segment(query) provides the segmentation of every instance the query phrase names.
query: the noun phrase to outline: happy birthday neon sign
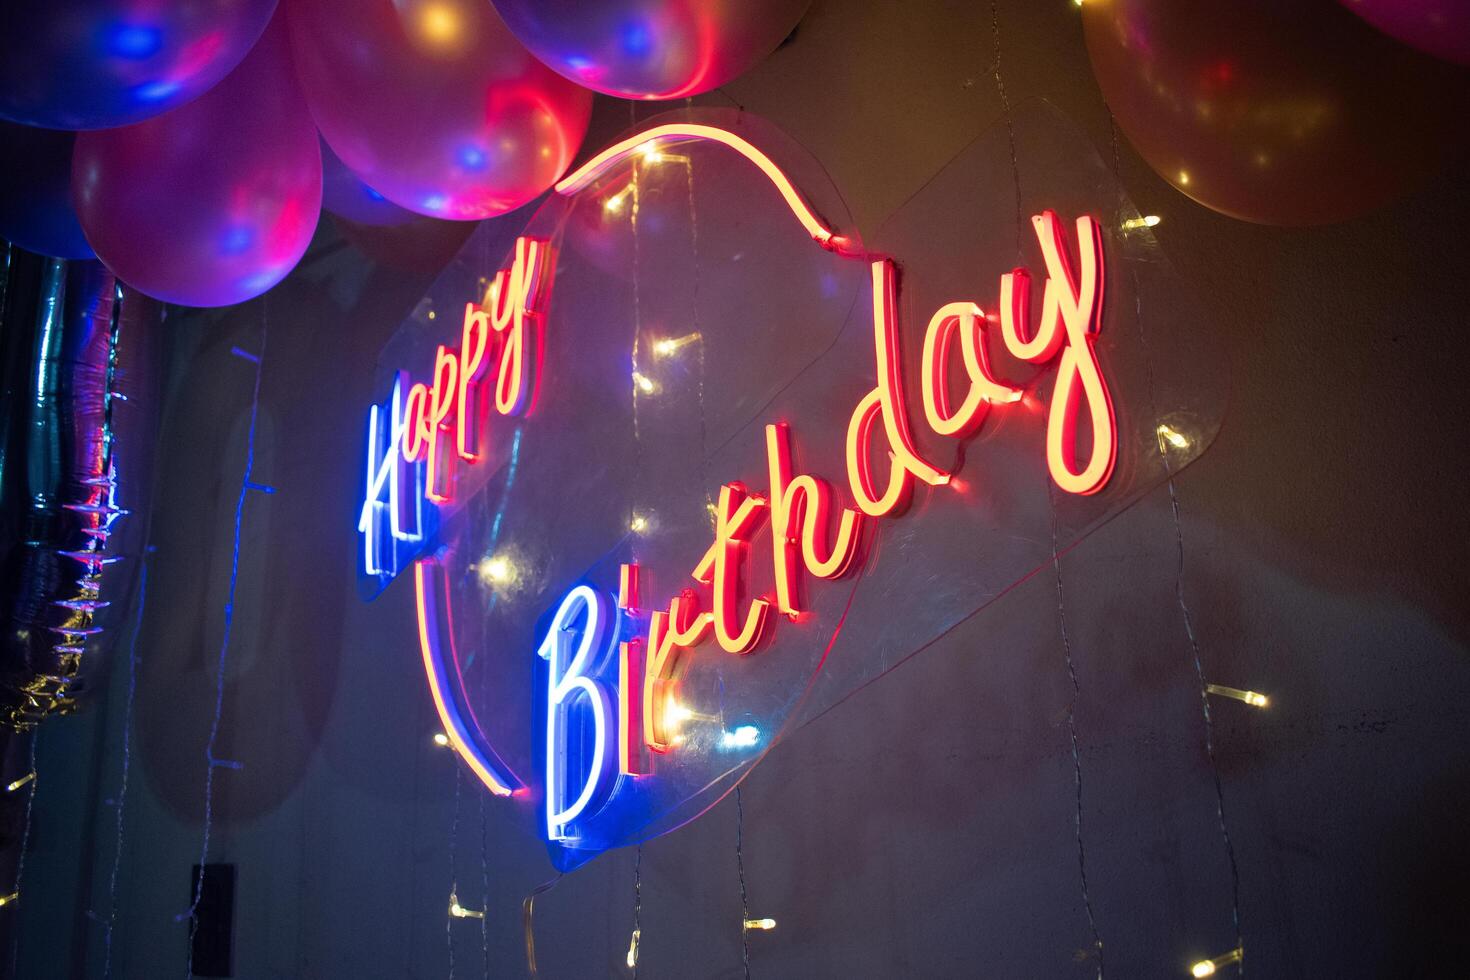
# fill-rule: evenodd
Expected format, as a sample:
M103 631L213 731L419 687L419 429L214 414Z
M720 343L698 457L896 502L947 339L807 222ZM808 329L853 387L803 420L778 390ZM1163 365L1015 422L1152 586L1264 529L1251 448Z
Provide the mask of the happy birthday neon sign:
M916 390L902 368L895 264L887 258L869 258L822 222L783 173L756 146L725 130L688 123L655 128L608 149L556 185L560 194L574 194L629 157L667 140L714 142L741 154L763 173L816 244L844 258L869 261L875 385L852 405L845 434L846 500L825 477L799 469L792 420L765 425L766 487L762 494L735 480L721 485L714 508L713 540L690 572L691 581L646 617L647 629L628 636L642 620L638 565L624 563L617 598L580 583L560 601L533 649L547 664L544 692L544 830L551 840L576 839L577 827L611 796L616 779L654 776L658 757L678 750L676 710L680 661L702 645L744 657L768 642L782 619L798 625L807 609L807 580L837 580L853 572L872 521L901 518L919 484L945 488L956 475L925 456L913 434L918 417L937 435L959 441L980 433L990 412L1019 401L1023 392L994 373L989 352L999 345L1020 362L1055 366L1056 379L1047 418L1044 450L1050 479L1063 492L1088 496L1107 486L1117 458L1118 432L1109 388L1093 346L1101 327L1104 292L1103 234L1095 218L1082 215L1068 226L1049 210L1031 220L1046 269L1040 309L1033 319L1030 273L1018 267L999 276L999 308L989 313L968 299L945 303L931 316L924 334ZM498 273L482 304L466 304L459 349L437 348L426 382L398 375L388 404L370 410L366 494L359 518L367 574L393 574L381 542L422 540L421 510L452 499L456 466L477 464L490 409L502 416L522 415L534 404L550 265L548 244L521 237L511 267ZM421 647L436 709L453 746L494 794L519 794L527 787L492 751L454 702L437 620L447 614L447 594L433 560L420 560L415 569ZM744 595L755 547L767 540L774 585L769 595ZM616 689L593 677L615 656Z

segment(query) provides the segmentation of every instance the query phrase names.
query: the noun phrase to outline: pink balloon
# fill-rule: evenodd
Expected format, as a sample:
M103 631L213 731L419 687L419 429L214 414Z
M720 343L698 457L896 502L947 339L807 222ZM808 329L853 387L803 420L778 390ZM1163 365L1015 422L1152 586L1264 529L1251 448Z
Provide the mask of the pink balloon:
M1465 0L1339 0L1344 6L1390 37L1437 57L1464 65L1470 65L1470 3Z
M809 5L809 0L492 0L518 38L554 70L596 91L626 98L653 99L681 98L712 90L734 79L773 52L795 27Z
M233 304L263 293L289 273L309 245L318 220L321 196L321 162L316 133L305 103L296 89L285 27L278 17L238 68L201 98L149 120L128 127L80 133L73 155L72 190L85 236L102 260L119 278L148 295L177 304L206 307Z
M581 143L590 114L591 94L544 67L515 39L486 0L303 0L289 5L292 38L303 89L324 139L357 176L392 202L423 215L463 220L480 219L510 211L541 194L565 171Z

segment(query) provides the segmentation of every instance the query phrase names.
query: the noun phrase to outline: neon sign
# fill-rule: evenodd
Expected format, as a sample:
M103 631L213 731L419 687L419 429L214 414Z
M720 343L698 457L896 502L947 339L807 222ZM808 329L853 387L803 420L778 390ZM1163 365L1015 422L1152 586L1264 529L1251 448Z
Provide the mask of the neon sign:
M594 850L628 840L593 831L602 811L632 794L657 794L660 782L687 767L686 754L716 752L747 758L775 736L766 718L690 705L689 672L717 657L745 662L758 672L786 633L799 637L821 620L820 666L849 608L823 601L824 583L858 579L885 527L931 522L935 495L984 509L993 462L960 448L1013 418L1020 420L1036 465L1063 498L1106 496L1124 443L1114 405L1114 381L1097 351L1103 328L1107 231L1096 216L1038 209L1026 230L1041 266L1000 268L974 292L924 297L927 321L910 309L909 272L828 226L790 177L750 140L721 127L675 122L654 127L603 151L557 185L557 194L632 198L636 216L639 190L607 179L640 160L679 159L667 147L701 143L751 164L814 248L847 267L862 284L862 359L842 361L851 382L838 402L815 390L803 402L800 382L788 387L798 407L756 417L760 468L710 473L708 533L681 583L660 555L656 580L639 556L649 520L634 513L629 540L603 570L535 584L542 613L533 634L495 635L533 664L534 748L520 773L499 754L465 698L448 603L459 568L441 550L425 555L465 473L489 466L495 417L554 418L573 365L555 360L557 385L540 391L544 349L582 353L546 338L554 234L524 234L479 303L466 303L456 348L440 343L418 363L420 380L398 367L387 400L369 411L365 492L359 520L364 573L389 579L414 558L421 653L435 708L449 742L493 794L533 799L542 836L556 845ZM634 344L632 398L653 396ZM718 727L696 750L687 736L692 718ZM811 405L843 421L836 431L812 423ZM926 575L921 554L909 554L913 575ZM578 510L590 501L570 494L562 506ZM509 562L486 551L469 562ZM601 215L603 201L593 196L585 210ZM1050 380L1049 400L1033 397Z

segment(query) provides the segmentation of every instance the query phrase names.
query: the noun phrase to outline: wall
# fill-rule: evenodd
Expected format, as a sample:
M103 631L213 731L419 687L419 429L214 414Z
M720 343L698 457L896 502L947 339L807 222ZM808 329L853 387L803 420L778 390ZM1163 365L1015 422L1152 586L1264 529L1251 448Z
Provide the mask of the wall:
M1329 229L1277 230L1233 221L1194 205L1157 179L1122 142L1121 177L1178 271L1198 292L1204 316L1194 329L1222 334L1231 353L1235 400L1217 444L1177 480L1187 595L1208 676L1272 694L1269 711L1215 701L1214 747L1238 875L1240 924L1254 976L1435 976L1453 973L1465 914L1467 767L1467 519L1462 497L1464 305L1454 275L1470 210L1464 160L1390 208ZM216 773L210 858L239 864L237 976L255 978L525 976L520 900L550 875L541 852L509 847L502 815L428 738L435 726L417 663L408 583L365 606L353 594L351 504L360 477L359 432L376 352L431 279L368 266L324 224L306 264L266 298L222 313L182 313L167 324L174 353L155 511L111 959L116 977L183 976L190 866L199 858L203 777L252 368L230 349L257 350L268 325L256 478L280 491L248 500L218 755L243 765ZM1095 976L1079 869L1067 677L1055 580L1043 574L774 750L743 787L745 874L752 914L777 917L779 929L750 937L751 975L763 977ZM1161 488L1064 557L1065 615L1075 665L1087 887L1110 976L1169 977L1234 945L1232 878L1205 749L1195 668L1175 594L1178 549L1168 489ZM986 4L816 2L791 44L710 102L740 104L780 125L826 165L868 235L956 151L999 120L991 14ZM117 669L107 702L41 732L41 784L22 915L21 977L102 976L127 670ZM733 799L642 851L642 977L723 978L743 975ZM536 902L537 955L545 978L619 976L633 916L635 854L624 850L568 876ZM1071 3L1012 0L999 9L1002 68L1010 98L1049 98L1107 149L1112 137ZM589 149L652 109L601 101ZM452 876L467 907L490 897L485 925L444 915Z

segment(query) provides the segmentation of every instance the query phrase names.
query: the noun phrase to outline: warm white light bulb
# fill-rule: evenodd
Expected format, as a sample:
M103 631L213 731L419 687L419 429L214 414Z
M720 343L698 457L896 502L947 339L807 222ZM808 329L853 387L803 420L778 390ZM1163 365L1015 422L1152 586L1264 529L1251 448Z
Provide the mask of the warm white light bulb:
M450 745L450 740L444 732L435 732L432 738L434 743L441 747L446 747Z
M1239 962L1243 959L1243 948L1239 947L1227 953L1209 960L1202 960L1193 964L1191 968L1191 975L1196 978L1209 977L1215 975L1220 967Z
M514 568L509 559L503 556L487 556L480 561L476 567L482 582L488 585L499 585L510 581L514 576Z
M1218 684L1208 683L1205 688L1208 693L1237 700L1254 707L1265 708L1269 706L1269 698L1265 695L1254 691L1239 689Z
M652 395L658 391L658 384L650 378L636 371L632 375L633 380L638 389L645 394Z
M773 930L776 926L776 921L772 918L762 918L760 919L748 919L744 920L744 928L747 930Z
M1161 424L1155 429L1162 449L1166 445L1181 450L1189 447L1190 439L1167 424Z
M629 969L635 968L637 964L640 939L640 929L635 928L632 932L629 946L626 957L626 963Z

